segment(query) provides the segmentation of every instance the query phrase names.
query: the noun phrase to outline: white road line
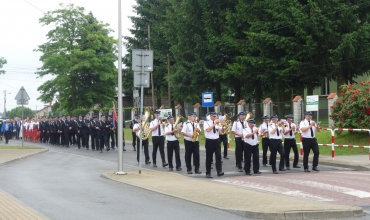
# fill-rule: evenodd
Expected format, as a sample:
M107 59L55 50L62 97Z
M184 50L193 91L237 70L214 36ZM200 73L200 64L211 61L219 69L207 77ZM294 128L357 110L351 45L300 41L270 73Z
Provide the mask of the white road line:
M291 179L285 179L270 177L259 177L261 178L268 179L281 182L291 183L304 186L307 186L320 189L326 190L333 191L350 195L360 198L368 198L370 197L370 193L365 191L358 190L350 188L332 185L329 184L312 181L301 180Z
M361 175L370 176L370 173L366 173L356 172L357 173L349 172L331 172L334 173L346 174L353 175Z
M60 153L60 154L64 154L77 157L81 157L82 158L95 160L104 162L108 162L117 164L117 162L115 162L107 160L100 159L84 156L76 154L68 153L61 152L53 150L49 150L49 152ZM134 166L126 164L123 164L123 166L134 168L139 168L139 166ZM150 169L144 168L143 167L140 169L144 170L156 172L158 172L158 171Z
M334 201L333 199L325 198L306 193L298 190L293 191L287 188L278 186L268 185L264 185L257 183L243 181L226 179L221 179L219 180L213 180L213 181L232 185L246 187L274 193L301 198L305 199L309 199L317 201Z

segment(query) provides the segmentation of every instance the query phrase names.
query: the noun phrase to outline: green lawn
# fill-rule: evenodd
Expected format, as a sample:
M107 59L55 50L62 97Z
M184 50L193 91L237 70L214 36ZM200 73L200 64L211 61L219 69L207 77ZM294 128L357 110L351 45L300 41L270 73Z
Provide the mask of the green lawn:
M42 149L41 147L27 146L23 146L22 148L22 146L6 145L2 145L1 144L0 149Z
M355 132L343 131L340 133L335 133L335 144L345 144L367 146L369 145L369 134L366 132ZM340 147L335 147L335 155L345 155L364 154L369 154L369 149L350 148ZM315 133L319 144L331 144L331 131L323 131ZM324 147L320 146L320 154L327 155L331 155L331 147ZM125 135L125 140L132 140L131 129L125 127L124 131ZM205 146L205 138L203 133L199 135L200 146ZM230 140L230 147L233 148L235 147L235 141ZM299 136L297 135L296 139L299 144ZM235 137L230 133L230 139ZM180 139L180 143L183 143L183 139ZM151 142L151 135L148 140ZM260 148L262 147L260 143Z

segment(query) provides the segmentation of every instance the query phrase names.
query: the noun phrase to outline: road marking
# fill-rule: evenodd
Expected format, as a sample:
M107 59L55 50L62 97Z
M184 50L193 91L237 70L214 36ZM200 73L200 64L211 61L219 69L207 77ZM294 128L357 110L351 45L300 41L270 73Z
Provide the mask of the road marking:
M60 151L50 150L49 148L49 152L53 152L57 153L64 154L77 157L81 157L82 158L95 160L104 162L108 162L117 164L117 162L113 162L113 161L106 160L90 157L80 155L71 153L59 152ZM126 164L123 163L123 166L134 168L139 168L139 166L135 166ZM143 167L140 169L144 170L156 172L160 172L152 169L143 168Z
M365 191L358 190L350 188L332 185L324 183L319 182L302 180L290 179L283 179L271 177L260 177L260 178L273 180L281 182L291 183L304 186L307 186L320 189L326 190L333 191L350 195L360 198L368 198L370 197L370 193Z
M298 190L293 191L287 188L278 186L268 185L264 185L257 183L243 181L237 180L223 179L219 179L221 180L213 180L213 181L232 185L246 187L259 190L266 191L279 194L301 198L306 199L310 199L318 201L334 201L333 199L325 198L306 193Z
M355 173L351 172L331 172L334 173L346 174L353 175L361 175L370 176L370 173L363 173L359 172Z

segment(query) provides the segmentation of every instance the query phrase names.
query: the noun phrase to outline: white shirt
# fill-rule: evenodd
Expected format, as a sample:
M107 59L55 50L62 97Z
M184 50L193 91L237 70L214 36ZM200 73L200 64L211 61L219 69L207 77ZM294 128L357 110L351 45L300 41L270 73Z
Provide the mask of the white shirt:
M255 127L251 129L248 125L243 131L244 142L250 145L254 146L258 144L258 135L256 134L253 135L254 137L254 139L252 139L252 136L250 138L246 138L246 134L247 135L259 129Z
M170 132L170 131L175 130L174 124L168 124L170 123L166 124L165 129L165 133ZM172 134L166 135L166 140L169 141L176 141L177 139L175 136L174 132L172 136ZM173 129L172 128L173 126Z
M268 123L262 123L259 127L259 133L264 133L262 132L268 131ZM267 139L269 136L269 132L267 132L266 135Z
M292 134L291 136L289 131L286 135L284 135L285 140L286 139L294 139L295 138L295 134L294 129L290 132L292 132ZM291 128L293 127L295 127L297 126L293 123L290 124ZM287 125L288 127L285 129L289 130L290 129L289 126L289 122Z
M201 130L199 124L195 122L194 123L189 120L186 123L185 122L181 131L182 132L186 133L187 134L193 135L194 131L193 130L193 125L191 124L194 124L194 129L199 128L197 129ZM190 137L184 136L184 138L185 140L192 141L192 138ZM198 136L196 140L197 142L198 140Z
M222 128L218 125L214 125L216 126L214 127L216 131L215 134L212 127L211 131L207 132L206 129L208 129L208 127L212 126L214 122L215 121L209 120L204 122L203 127L206 139L219 139L219 133L221 129Z
M272 124L272 125L270 124L268 128L269 134L269 138L272 139L280 139L281 141L283 134L283 129L282 127L278 127L278 128L273 135L271 132L271 131L277 127L277 124ZM277 130L279 130L279 137L277 134Z
M312 129L313 133L313 137L311 136L311 132L309 128L307 131L303 132L302 133L302 129L301 131L300 129L302 137L304 138L314 138L315 136L316 126L313 126ZM306 119L300 122L300 128L306 127L310 125L310 124Z
M236 120L238 121L234 121L232 128L232 132L243 133L243 128L244 130L243 125L244 127L244 121ZM239 137L241 136L235 135L235 137Z
M139 130L135 131L136 135L138 136L140 129L140 123L136 123L135 125L134 123L133 130L137 128L139 128ZM139 136L139 138L140 138L140 137Z
M163 136L165 135L165 130L162 124L159 125L161 126L159 126L154 130L152 132L152 137L155 136ZM157 119L154 119L150 124L149 129L151 129L157 125L158 123L162 123ZM159 134L159 130L160 128L160 133L161 131L160 135Z

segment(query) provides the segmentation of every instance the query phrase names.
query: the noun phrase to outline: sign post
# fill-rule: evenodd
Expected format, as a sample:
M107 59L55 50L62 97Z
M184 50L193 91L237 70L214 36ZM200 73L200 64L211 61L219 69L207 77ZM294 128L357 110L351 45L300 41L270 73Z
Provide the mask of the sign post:
M140 117L142 117L143 111L144 88L144 87L148 88L150 84L150 74L153 70L153 50L133 49L132 52L132 71L134 71L134 85L135 87L139 87L141 88L140 107ZM140 128L140 147L136 150L140 150L139 157L139 173L141 173L142 163L142 139L143 129L141 125Z
M306 99L306 111L317 111L317 121L316 121L318 124L319 120L319 96L317 95L310 95L312 96L307 96Z
M23 104L24 105L28 105L28 100L30 100L30 98L27 93L23 86L22 86L18 93L17 94L15 98L16 101L17 99L17 105L22 105L22 124L21 122L22 130L22 148L24 143L23 141L24 139L23 132L24 132L23 127L24 110Z
M213 92L203 92L202 95L202 107L207 107L207 113L209 113L209 107L213 107L214 105L214 103Z

